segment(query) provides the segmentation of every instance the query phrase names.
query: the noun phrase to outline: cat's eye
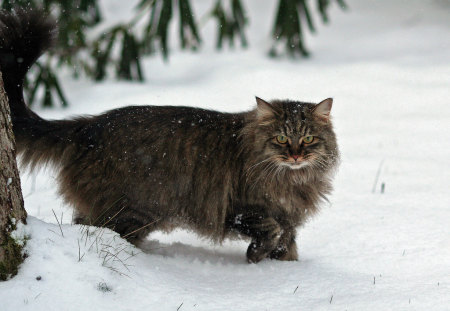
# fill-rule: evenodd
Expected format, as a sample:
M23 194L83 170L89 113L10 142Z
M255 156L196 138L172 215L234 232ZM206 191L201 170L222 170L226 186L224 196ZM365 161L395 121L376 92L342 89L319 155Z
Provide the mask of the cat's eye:
M288 139L286 136L282 135L278 135L276 138L277 142L281 144L283 144L287 143Z
M303 138L303 142L306 144L309 144L313 142L314 140L314 136L306 136Z

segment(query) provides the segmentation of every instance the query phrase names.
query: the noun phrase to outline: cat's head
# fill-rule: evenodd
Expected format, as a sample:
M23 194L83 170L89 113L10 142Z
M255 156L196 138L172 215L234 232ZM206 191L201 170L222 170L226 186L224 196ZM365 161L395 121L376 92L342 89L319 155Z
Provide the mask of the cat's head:
M257 106L252 115L249 127L246 131L251 137L255 164L262 167L272 166L275 170L326 171L334 167L338 157L338 152L336 138L332 127L330 114L333 101L330 97L317 104L308 103L286 100L276 100L268 102L257 97Z

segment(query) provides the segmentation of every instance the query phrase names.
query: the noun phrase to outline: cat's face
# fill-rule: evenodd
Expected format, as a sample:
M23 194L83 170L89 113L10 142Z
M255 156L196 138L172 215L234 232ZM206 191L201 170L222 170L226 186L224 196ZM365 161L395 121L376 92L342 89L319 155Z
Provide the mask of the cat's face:
M257 129L255 137L261 153L258 158L266 163L281 169L300 170L304 169L326 170L332 166L335 162L338 154L335 135L332 129L330 118L330 112L332 104L332 99L327 99L316 105L314 104L290 101L274 101L269 103L257 98L258 105L256 112Z

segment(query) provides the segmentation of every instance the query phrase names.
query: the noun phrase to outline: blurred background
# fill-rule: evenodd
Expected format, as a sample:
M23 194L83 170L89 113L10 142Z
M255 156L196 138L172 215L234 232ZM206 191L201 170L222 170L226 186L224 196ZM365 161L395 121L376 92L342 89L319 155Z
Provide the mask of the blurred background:
M271 58L270 66L292 64L293 74L301 74L303 64L345 64L366 61L374 63L381 61L400 64L405 62L414 63L449 61L444 52L449 46L448 36L450 0L403 1L299 0L269 0L265 1L239 0L150 0L117 1L113 0L2 0L1 5L2 9L11 10L15 7L42 8L57 19L59 32L55 47L39 61L26 81L26 95L30 105L38 104L43 107L66 106L70 103L65 84L60 81L69 74L74 80L80 78L97 82L116 80L147 82L151 86L157 79L192 82L192 78L205 77L225 62L243 68L250 63L256 66L255 58ZM195 64L190 73L184 75L175 69L184 67L178 62Z
M177 0L104 1L98 0L78 0L72 1L50 0L3 0L1 7L7 10L12 10L17 7L32 8L42 8L57 19L59 32L56 44L51 53L38 62L33 77L27 80L26 91L30 105L38 101L45 107L52 107L57 103L67 107L68 102L57 72L63 66L71 72L75 78L82 76L98 82L113 77L123 80L144 81L147 75L153 74L142 68L143 59L161 56L166 63L174 49L197 51L207 46L214 46L217 51L228 49L245 49L254 44L255 36L249 34L249 24L255 21L262 26L267 38L271 38L264 50L267 55L274 58L284 55L293 58L306 58L311 54L305 43L306 33L316 34L318 23L329 23L329 7L334 6L346 10L347 6L344 0L289 0L267 1L213 0L205 1ZM211 26L215 28L215 35L208 30ZM271 28L263 27L271 24Z

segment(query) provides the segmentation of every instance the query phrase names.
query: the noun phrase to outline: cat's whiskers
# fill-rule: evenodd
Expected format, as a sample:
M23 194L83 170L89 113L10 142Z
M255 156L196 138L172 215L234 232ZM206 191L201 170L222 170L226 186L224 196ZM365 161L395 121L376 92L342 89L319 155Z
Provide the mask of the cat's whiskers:
M266 185L269 178L277 168L279 165L275 162L271 162L271 164L270 169L268 169L262 172L259 178L259 180L263 178L266 178L264 184L265 185Z
M267 165L265 166L267 167L263 168L259 175L254 181L248 190L253 191L256 185L260 183L261 179L266 178L263 184L265 188L266 187L268 182L273 182L273 178L277 175L279 170L283 170L284 168L282 162L279 157L275 156L273 156L268 159L272 160L272 161L268 163L263 163Z
M262 171L264 172L266 170L272 165L272 162L269 162L267 161L272 159L267 159L260 162L249 171L248 171L246 175L247 179L247 180L256 172L256 168L257 168L261 165L263 165Z
M268 171L269 172L275 165L275 163L274 162L270 162L268 163L263 163L267 166L263 168L263 169L259 175L254 181L251 185L249 189L251 191L253 191L254 187L258 184L262 177L266 175ZM247 183L248 181L248 176L246 180Z
M312 158L311 163L317 163L325 165L329 163L328 162L326 159L323 159L318 157L313 159Z
M321 168L319 167L324 167L326 166L326 162L325 162L319 158L316 158L307 162L311 163L309 164L312 166L316 168L318 167Z
M246 170L245 174L247 175L251 173L256 167L268 161L272 160L272 157L270 157L268 158L263 160L251 166Z
M319 158L315 158L314 161L311 161L312 167L316 169L320 169L327 170L330 166L330 164L328 160L327 159Z
M270 182L273 183L274 178L277 174L277 173L280 169L281 167L282 169L282 165L274 165L274 169L272 169L268 175L269 178L271 175ZM269 179L268 177L266 180L266 184Z
M280 180L279 175L284 172L285 172L285 167L281 165L280 164L274 174L276 181L277 179Z
M325 158L322 157L329 156L329 154L325 154L315 158L314 161L315 162L316 162L321 164L325 166L323 167L326 167L330 165L329 159Z

